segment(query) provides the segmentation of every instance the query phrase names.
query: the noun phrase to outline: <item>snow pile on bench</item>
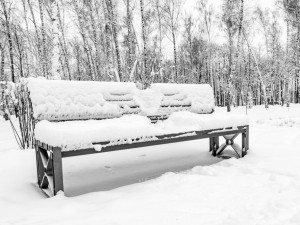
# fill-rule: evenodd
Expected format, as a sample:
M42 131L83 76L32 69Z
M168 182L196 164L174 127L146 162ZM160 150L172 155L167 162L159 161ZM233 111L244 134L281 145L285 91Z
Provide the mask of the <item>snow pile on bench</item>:
M161 134L161 130L151 125L151 121L147 117L136 115L126 115L119 118L104 120L71 121L63 122L56 122L42 121L37 124L35 130L35 139L55 147L62 147L63 150L72 150L88 148L92 148L92 142L102 142L107 141L116 142L119 140L127 140L129 143L132 139L139 138L149 138Z
M246 116L233 116L218 114L212 114L202 115L189 112L175 112L166 121L162 121L156 124L151 124L151 121L147 117L138 115L128 115L117 118L105 120L72 121L62 122L56 122L42 121L38 123L35 128L35 134L36 140L46 143L54 147L61 147L63 151L83 149L86 148L93 148L92 143L99 142L111 142L115 144L131 143L134 139L151 140L156 140L155 136L169 134L174 134L184 132L189 132L213 129L218 129L248 125L249 122Z
M137 91L134 97L135 102L136 102L139 107L141 111L141 114L146 116L157 115L158 113L158 111L161 106L161 102L164 96L161 92L150 89L146 89L148 90L141 90Z
M214 96L213 91L210 85L206 84L175 84L171 83L161 84L156 83L151 85L151 89L158 91L164 94L164 97L161 104L163 106L191 106L191 111L195 113L212 113L214 109Z
M195 113L187 112L177 112L170 115L170 117L166 120L155 125L164 130L165 133L175 133L195 131L209 130L218 129L222 129L232 127L234 128L240 126L248 125L249 121L248 117L244 116L228 114L216 114L218 113L210 114L202 114L200 115Z
M88 119L92 118L96 119L103 118L119 117L122 115L123 111L119 104L108 102L111 101L118 100L123 101L132 99L134 94L137 89L134 83L124 83L102 82L76 81L49 80L43 79L29 78L27 80L34 113L34 118L38 120L59 120L82 119Z

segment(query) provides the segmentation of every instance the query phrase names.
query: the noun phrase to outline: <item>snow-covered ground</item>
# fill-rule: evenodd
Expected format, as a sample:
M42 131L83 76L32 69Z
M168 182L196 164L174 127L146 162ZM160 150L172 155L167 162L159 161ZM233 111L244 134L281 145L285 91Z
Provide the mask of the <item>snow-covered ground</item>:
M213 158L208 152L208 140L204 140L109 153L90 155L63 159L65 194L48 199L43 196L35 186L36 177L34 150L19 151L15 142L9 123L0 118L0 225L13 224L35 225L46 224L85 224L152 224L168 224L242 225L300 225L300 105L293 105L289 108L278 106L270 106L269 111L261 107L254 107L248 111L250 119L250 150L245 158L224 160ZM232 114L245 114L245 107L233 109ZM226 113L224 108L217 108L216 113Z

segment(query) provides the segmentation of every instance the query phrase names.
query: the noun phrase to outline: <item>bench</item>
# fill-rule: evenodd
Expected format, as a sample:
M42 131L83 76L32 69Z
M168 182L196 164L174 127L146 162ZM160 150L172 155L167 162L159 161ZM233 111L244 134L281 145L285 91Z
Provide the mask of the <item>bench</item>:
M32 118L34 122L35 141L34 141L36 157L38 187L48 196L54 196L60 191L64 191L63 180L62 158L89 154L100 153L172 143L209 138L209 150L213 156L225 157L224 150L228 151L227 147L231 146L237 158L245 156L249 147L249 124L247 118L241 116L225 115L214 113L214 98L212 89L209 85L197 84L152 84L150 89L139 91L133 83L93 82L83 81L57 81L34 78L30 78L25 81L28 89L28 94L31 104ZM235 142L235 138L241 134L241 148ZM225 137L225 143L220 145L220 137Z

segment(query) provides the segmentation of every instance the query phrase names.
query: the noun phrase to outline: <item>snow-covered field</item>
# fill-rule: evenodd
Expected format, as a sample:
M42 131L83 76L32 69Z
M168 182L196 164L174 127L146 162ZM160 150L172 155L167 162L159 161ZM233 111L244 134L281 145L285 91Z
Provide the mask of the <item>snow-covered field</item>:
M9 123L0 118L0 225L13 224L35 225L46 224L76 224L80 225L95 224L140 224L146 224L157 225L161 224L234 225L300 225L300 105L293 105L289 108L278 106L270 106L269 111L261 107L254 107L248 111L250 119L250 150L245 158L239 159L220 160L211 156L208 151L208 140L195 141L110 153L90 155L63 159L65 193L49 199L45 198L35 186L36 177L34 150L19 151L15 142ZM232 114L245 114L245 107L233 109ZM226 113L224 108L217 108L217 113Z

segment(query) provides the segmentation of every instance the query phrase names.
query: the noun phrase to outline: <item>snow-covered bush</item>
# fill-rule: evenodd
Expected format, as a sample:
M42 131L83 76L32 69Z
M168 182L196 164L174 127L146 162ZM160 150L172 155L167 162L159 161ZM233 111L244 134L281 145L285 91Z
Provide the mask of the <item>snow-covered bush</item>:
M31 101L29 97L29 92L27 86L26 80L22 80L19 84L17 84L14 92L17 101L15 103L15 107L16 107L18 111L18 115L20 130L21 145L23 149L30 148L34 147L33 146L34 128L34 123L32 115L32 106Z
M17 84L10 82L4 82L0 83L0 115L3 115L4 118L10 122L14 135L18 144L21 149L24 149L33 147L33 128L32 113L30 104L30 100L28 97L28 90L25 83L21 81L21 82ZM15 115L19 122L19 129L16 127L11 119L11 115Z

